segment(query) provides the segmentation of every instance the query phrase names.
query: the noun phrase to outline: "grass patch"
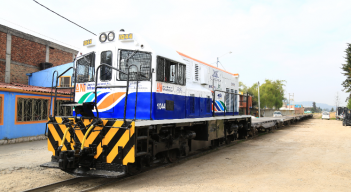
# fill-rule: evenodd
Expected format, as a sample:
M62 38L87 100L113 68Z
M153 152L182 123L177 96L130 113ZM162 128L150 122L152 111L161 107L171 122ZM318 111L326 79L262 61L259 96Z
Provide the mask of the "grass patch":
M336 118L331 118L328 120L336 120ZM321 117L320 119L322 119Z

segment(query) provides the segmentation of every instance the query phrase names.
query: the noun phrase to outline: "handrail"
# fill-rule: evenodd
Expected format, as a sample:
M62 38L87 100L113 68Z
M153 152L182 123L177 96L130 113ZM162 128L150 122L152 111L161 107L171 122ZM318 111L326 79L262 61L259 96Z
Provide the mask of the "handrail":
M60 73L62 74L57 77L58 78L62 76L71 69L75 67L69 67L67 70L62 73Z
M75 71L74 67L69 67L69 68L59 75L58 74L58 73L56 70L54 71L55 74L55 71L57 72L58 77L57 75L57 78L56 79L55 92L54 104L53 109L53 117L55 117L55 109L57 97L57 87L58 79L66 73L71 69L73 68L73 72L75 72ZM71 83L72 85L72 80Z
M96 71L95 84L95 90L94 94L95 100L95 107L97 115L97 118L99 118L99 114L97 106L97 90L98 86L97 85L99 70L102 66L108 67L117 71L123 73L127 75L126 73L114 67L113 67L110 65L103 63L102 63L97 67ZM106 87L107 89L107 86Z
M110 65L103 63L102 63L97 67L96 71L95 86L94 98L95 96L95 109L97 114L97 118L99 118L99 112L97 106L97 88L98 90L99 86L97 86L99 70L102 66L108 67L126 75L127 75L127 82L126 89L127 87L125 99L124 114L124 123L126 123L126 114L127 104L129 89L129 71L131 67L136 67L137 71L137 78L136 97L136 101L137 102L138 86L139 76L139 71L137 66L135 65L130 65L128 68L128 69L127 73ZM137 103L136 103L135 102L135 108L134 121L136 118L136 107ZM109 86L104 86L104 88L108 88ZM110 87L114 87L115 86L110 86Z
M136 86L136 90L135 103L135 109L134 116L134 120L136 119L136 115L137 101L138 90L139 74L138 68L137 66L133 64L134 65L130 65L128 68L128 76L129 76L129 71L131 67L135 66L137 70L136 81L137 82ZM130 83L127 83L127 89L129 89L129 84ZM125 120L126 112L125 110L124 118ZM129 78L130 77L128 77L128 81L129 82ZM126 110L126 105L125 108Z
M52 115L51 112L51 108L52 102L51 104L52 100L52 92L54 80L55 71L56 72L58 77L58 72L56 69L53 73L52 79L52 83L51 92L50 91L51 94L50 101L49 114ZM56 91L57 83L55 87L55 93Z

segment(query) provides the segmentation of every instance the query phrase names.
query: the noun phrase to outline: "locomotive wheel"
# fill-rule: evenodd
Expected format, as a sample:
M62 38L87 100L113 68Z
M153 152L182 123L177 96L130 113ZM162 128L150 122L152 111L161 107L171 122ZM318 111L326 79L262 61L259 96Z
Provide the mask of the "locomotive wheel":
M169 152L168 150L168 154L167 158L166 158L169 163L172 163L177 162L177 161L179 158L178 154L176 150L170 150Z
M246 135L242 137L243 139L247 140L248 138L248 133L246 133Z
M254 130L252 128L249 132L249 136L252 137L254 137Z
M272 132L276 130L276 126L277 125L273 126L271 130L272 130Z
M128 170L128 174L131 175L135 175L141 172L141 166L136 164L137 163L129 163L127 166Z
M252 133L252 137L256 136L258 134L258 130L255 128L254 127L251 131Z
M230 144L232 139L231 140L230 136L227 136L225 142L225 144Z

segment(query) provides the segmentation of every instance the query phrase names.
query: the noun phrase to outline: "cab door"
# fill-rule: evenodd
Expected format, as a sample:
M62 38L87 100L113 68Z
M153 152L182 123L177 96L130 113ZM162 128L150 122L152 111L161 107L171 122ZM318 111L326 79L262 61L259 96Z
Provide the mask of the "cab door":
M98 80L97 86L106 86L106 88L98 88L97 91L97 105L99 112L103 112L105 115L108 113L113 113L114 109L113 104L115 103L117 95L116 95L114 89L107 87L113 85L114 81L114 73L112 69L106 66L101 66L97 74L96 73ZM114 49L110 49L106 48L106 49L97 54L97 64L96 69L100 64L104 64L109 65L113 67L116 67L117 55L113 53L115 53ZM92 101L95 101L95 95L93 94L94 98L93 97ZM93 86L95 89L95 84Z

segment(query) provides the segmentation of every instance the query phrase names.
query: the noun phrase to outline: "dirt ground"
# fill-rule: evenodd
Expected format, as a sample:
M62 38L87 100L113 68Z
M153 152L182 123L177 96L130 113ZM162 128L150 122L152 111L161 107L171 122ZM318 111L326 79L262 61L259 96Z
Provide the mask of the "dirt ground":
M148 172L133 177L101 191L265 191L269 192L274 191L351 191L351 155L350 151L351 143L351 127L343 127L341 121L329 120L311 119L291 126L273 133L264 135L203 156L172 167L156 169L156 171Z
M312 119L301 122L271 133L233 145L187 161L163 168L160 168L125 179L98 191L270 191L350 191L351 185L351 155L350 151L351 143L351 127L343 127L341 121ZM50 154L46 149L46 142L37 141L35 142L0 146L0 191L19 191L70 178L69 175L57 170L39 168L38 165L50 160Z
M313 118L322 118L322 113L314 113L313 116ZM329 115L330 113L330 117L331 119L336 118L336 112L330 112Z
M47 141L35 141L31 142L19 143L14 144L2 145L0 147L0 181L2 181L0 185L0 191L21 191L26 190L55 182L72 178L72 176L63 172L59 170L53 169L47 169L39 167L40 164L50 161L52 153L47 150Z

